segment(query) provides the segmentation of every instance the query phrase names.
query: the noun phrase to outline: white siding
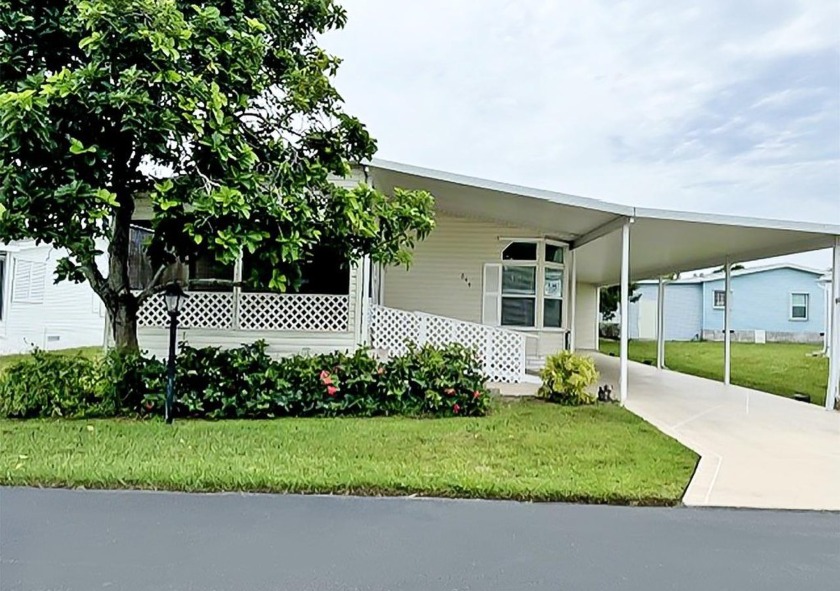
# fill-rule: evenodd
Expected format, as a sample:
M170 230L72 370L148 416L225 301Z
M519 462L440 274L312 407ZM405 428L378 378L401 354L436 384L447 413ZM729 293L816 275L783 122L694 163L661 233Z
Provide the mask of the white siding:
M598 332L597 313L596 307L597 303L597 288L594 284L578 283L576 298L575 325L575 343L576 349L588 349L592 350L597 349Z
M45 245L28 247L21 244L21 249L7 254L5 281L3 288L3 317L0 321L0 354L25 352L36 346L43 349L60 349L76 347L103 345L105 314L104 307L87 283L77 284L65 281L54 285L54 272L57 260L65 253ZM16 265L20 267L20 273L15 272ZM12 297L16 291L19 297Z
M508 243L498 238L539 238L544 235L536 230L438 214L436 227L425 240L417 245L410 268L392 267L386 269L384 275L384 306L412 311L420 311L470 322L482 323L483 270L485 264L501 262L501 252ZM564 347L566 333L558 331L532 331L522 331L537 337L528 340L527 351L528 358L543 357Z
M498 237L539 237L536 231L438 214L436 227L425 240L415 247L412 266L407 270L403 267L389 267L384 272L384 305L411 311L420 311L477 323L481 323L483 267L485 263L501 262L501 252L506 244Z

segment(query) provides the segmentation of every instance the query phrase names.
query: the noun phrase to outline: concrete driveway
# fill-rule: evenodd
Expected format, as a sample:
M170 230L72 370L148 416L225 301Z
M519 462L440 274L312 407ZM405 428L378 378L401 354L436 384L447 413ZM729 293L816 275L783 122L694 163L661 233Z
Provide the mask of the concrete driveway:
M701 455L702 459L684 497L685 505L799 509L840 510L840 412L828 411L820 407L737 386L726 386L718 382L631 362L629 370L629 394L627 408ZM618 384L619 359L592 352L604 383Z

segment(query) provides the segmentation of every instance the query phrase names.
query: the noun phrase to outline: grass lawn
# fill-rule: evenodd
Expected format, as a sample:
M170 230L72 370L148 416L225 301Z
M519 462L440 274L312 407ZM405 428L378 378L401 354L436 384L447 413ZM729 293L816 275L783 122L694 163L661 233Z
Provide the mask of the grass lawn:
M250 491L441 496L631 504L677 504L693 472L698 456L625 410L611 405L571 408L537 401L502 403L486 418L420 419L403 418L283 419L268 421L177 421L172 427L158 421L120 420L0 420L0 484L105 488L137 488L194 491Z
M809 394L813 404L824 405L828 378L828 359L808 355L821 347L813 344L768 343L763 345L748 343L732 343L732 378L734 384L789 397L798 392ZM667 368L684 373L719 380L723 380L724 362L724 347L722 342L666 342L665 360ZM652 341L630 341L629 357L636 361L656 361L656 343ZM618 341L602 340L600 344L601 352L619 354L619 345Z

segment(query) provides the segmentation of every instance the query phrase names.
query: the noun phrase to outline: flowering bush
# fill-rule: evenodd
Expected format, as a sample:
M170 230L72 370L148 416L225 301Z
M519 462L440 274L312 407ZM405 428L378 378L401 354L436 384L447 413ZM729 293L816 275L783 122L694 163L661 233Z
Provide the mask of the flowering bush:
M457 345L442 347L411 347L407 354L382 363L363 348L351 354L298 355L272 360L263 341L228 350L182 346L177 362L175 416L215 419L236 418L269 418L285 416L358 416L391 415L476 416L486 414L489 402L485 376L473 351ZM36 352L33 357L12 367L0 378L0 417L162 415L166 385L165 364L154 358L115 352L97 360Z
M259 342L230 350L182 348L178 363L176 415L212 418L269 418L283 416L321 416L407 414L448 416L469 416L486 414L489 396L484 385L486 379L473 352L461 346L411 348L407 354L383 363L373 358L367 350L361 349L352 354L332 353L311 356L297 355L274 360L266 353L266 343ZM156 390L146 397L142 408L160 412L163 401L162 392Z
M387 389L404 412L468 416L486 414L490 398L485 386L487 379L473 350L457 344L442 347L426 346L420 347L410 345L409 350L405 355L391 359L387 366Z
M597 398L587 390L600 378L594 363L590 357L581 356L568 351L561 351L548 357L544 367L540 372L542 383L537 395L555 402L572 405L593 404Z

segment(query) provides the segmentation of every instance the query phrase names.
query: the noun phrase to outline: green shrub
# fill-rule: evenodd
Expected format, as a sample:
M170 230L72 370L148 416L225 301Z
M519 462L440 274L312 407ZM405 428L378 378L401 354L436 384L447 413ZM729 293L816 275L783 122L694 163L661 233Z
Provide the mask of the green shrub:
M388 387L389 403L403 414L416 414L420 413L469 416L486 414L489 403L489 396L485 386L487 378L483 373L480 363L474 351L459 344L453 344L442 347L427 345L420 347L410 345L407 354L390 360L385 369Z
M400 414L447 416L473 416L486 414L490 402L481 365L474 352L460 345L412 347L406 354L384 363L374 358L366 348L350 354L299 355L273 360L262 341L232 349L181 347L177 362L175 416L214 419L239 418L271 418L285 416L366 416ZM0 414L11 417L163 415L167 371L163 361L128 352L112 351L98 360L36 352L32 357L11 367L0 379Z
M115 401L101 391L96 361L79 354L71 356L47 352L35 349L29 357L13 365L0 375L0 415L7 417L22 418L68 416L112 416L115 412Z
M113 402L114 414L122 416L148 413L152 408L144 406L151 393L159 393L162 401L162 394L165 390L165 365L155 358L148 358L135 351L122 351L112 348L98 364L101 393L104 398Z
M568 351L562 351L547 357L544 368L539 372L543 383L538 392L539 396L555 402L572 405L592 404L596 401L596 397L588 391L589 387L596 383L599 377L594 361L589 357L578 355Z

